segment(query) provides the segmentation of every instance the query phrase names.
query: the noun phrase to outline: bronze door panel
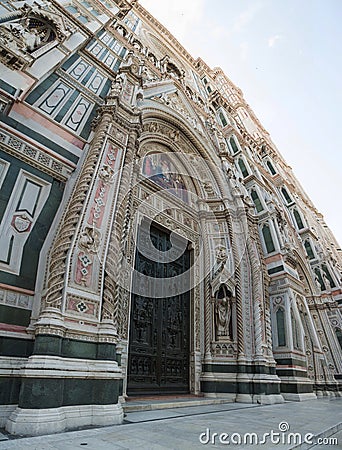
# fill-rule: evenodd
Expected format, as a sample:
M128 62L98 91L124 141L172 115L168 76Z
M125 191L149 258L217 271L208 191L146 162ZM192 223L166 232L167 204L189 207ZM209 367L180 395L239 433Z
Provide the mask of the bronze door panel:
M172 277L183 274L188 285L189 274L185 271L189 270L190 260L190 251L186 249L175 261L162 262L161 259L149 258L148 251L137 251L135 266L137 272L159 280L158 289L162 290L156 297L153 282L149 286L149 290L141 292L145 295L132 294L128 370L128 394L158 394L189 393L189 333L190 311L190 292L179 292L179 283L184 283L184 279L180 281L176 280L173 282ZM175 243L170 241L170 234L153 227L150 231L143 228L139 230L139 246L141 250L141 242L148 237L146 233L150 233L150 240L160 252L167 252ZM173 296L165 296L171 293L177 293ZM169 278L163 283L163 278Z

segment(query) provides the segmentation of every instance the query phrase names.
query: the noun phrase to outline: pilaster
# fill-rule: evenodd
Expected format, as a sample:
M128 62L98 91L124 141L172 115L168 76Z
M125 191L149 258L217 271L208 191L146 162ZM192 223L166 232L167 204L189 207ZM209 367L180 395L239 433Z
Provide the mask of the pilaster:
M116 291L109 283L106 271L112 231L119 224L116 211L120 209L117 204L119 192L125 181L133 179L125 168L132 167L141 120L137 100L141 83L139 62L130 54L127 63L116 77L104 106L99 109L95 124L95 133L54 240L50 255L41 312L35 327L35 340L33 353L20 371L21 384L18 407L11 413L6 423L6 429L13 434L44 434L87 425L109 425L123 422L123 414L119 399L122 394L122 372L119 358L116 353L116 345L119 339L118 328L118 311L114 302Z

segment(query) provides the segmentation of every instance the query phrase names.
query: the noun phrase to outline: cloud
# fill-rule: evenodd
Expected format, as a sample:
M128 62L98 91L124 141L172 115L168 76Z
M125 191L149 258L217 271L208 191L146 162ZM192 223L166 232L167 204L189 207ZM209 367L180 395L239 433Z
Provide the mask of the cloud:
M268 46L271 48L275 46L277 41L281 39L283 37L279 35L273 35L275 36L271 36L268 40Z
M249 44L247 42L243 42L239 44L240 54L240 58L242 61L246 61L248 59L249 49Z
M239 32L243 30L249 23L253 21L255 17L258 13L260 9L264 6L262 2L254 2L254 3L241 13L239 15L235 21L234 22L232 29L233 32Z

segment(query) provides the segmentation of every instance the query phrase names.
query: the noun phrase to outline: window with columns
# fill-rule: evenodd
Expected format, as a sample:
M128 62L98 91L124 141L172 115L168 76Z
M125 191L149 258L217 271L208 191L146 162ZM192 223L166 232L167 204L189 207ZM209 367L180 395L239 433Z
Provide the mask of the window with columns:
M243 177L246 178L249 174L248 170L244 161L242 158L239 158L238 161L238 165L240 170Z
M309 240L306 240L304 243L304 245L307 255L310 260L315 259L315 257L311 244Z
M297 227L300 230L304 228L304 224L301 215L297 209L295 209L294 208L293 213Z
M229 139L229 143L231 148L233 152L233 154L235 154L239 152L240 150L238 146L234 137L235 136L231 136Z
M275 251L275 247L269 224L264 224L262 228L262 233L265 246L267 253L271 253Z
M81 23L85 24L91 21L91 18L88 16L82 11L72 4L68 4L70 5L66 6L66 10L67 10L77 18Z
M228 125L228 123L222 111L219 112L219 116L222 126L224 127Z
M288 192L286 188L284 187L282 187L281 190L281 192L287 204L289 204L293 202L293 201Z
M271 174L271 175L275 175L277 173L271 161L269 160L267 160L266 163L267 166Z
M258 192L257 194L256 190L252 189L251 193L251 197L255 205L256 210L258 213L264 210L264 208L259 197Z

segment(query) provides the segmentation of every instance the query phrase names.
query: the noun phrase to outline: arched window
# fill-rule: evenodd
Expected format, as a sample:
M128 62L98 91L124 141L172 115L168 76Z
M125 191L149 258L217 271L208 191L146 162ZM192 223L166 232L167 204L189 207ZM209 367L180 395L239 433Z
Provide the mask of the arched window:
M285 312L283 308L279 308L276 313L277 332L278 342L278 346L286 346L285 322Z
M285 199L288 204L292 202L292 200L290 196L284 186L282 189L281 187L281 191Z
M256 191L254 190L252 190L251 193L251 197L255 205L257 212L261 212L264 209L259 197Z
M219 117L223 127L227 126L228 123L223 113L222 112L221 110L219 113Z
M230 145L234 154L238 153L239 151L239 149L233 136L231 136L229 140Z
M315 256L311 245L309 241L307 239L304 243L305 248L307 255L310 260L315 259Z
M298 229L303 229L304 227L304 225L300 214L297 209L293 209L295 210L293 212L294 216Z
M249 174L249 173L245 164L244 160L241 158L238 159L238 164L242 174L244 178L248 176Z
M267 253L271 253L275 251L275 248L269 225L265 224L262 229L262 232Z
M271 174L274 175L276 174L276 171L274 167L271 162L272 161L267 160L266 163Z

